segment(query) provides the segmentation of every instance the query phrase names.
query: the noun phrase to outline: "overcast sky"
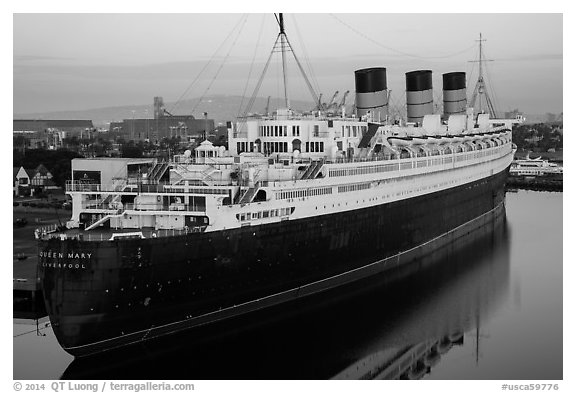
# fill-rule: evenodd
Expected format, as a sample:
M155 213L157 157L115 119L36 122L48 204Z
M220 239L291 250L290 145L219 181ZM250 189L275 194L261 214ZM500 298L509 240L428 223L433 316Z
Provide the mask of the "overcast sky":
M152 104L152 96L163 96L165 101L176 101L189 89L183 98L193 98L208 94L251 95L278 33L278 28L273 14L110 14L13 14L13 112L20 113L83 109L121 105ZM441 97L441 74L450 71L466 71L469 78L477 78L477 66L469 61L478 58L477 38L480 31L485 39L484 52L489 59L487 77L501 111L517 108L527 113L562 112L563 14L286 14L286 32L303 66L308 70L314 87L328 100L336 90L354 92L354 70L374 66L386 67L393 101L404 101L404 73L419 69L431 69L434 73L435 97ZM283 96L279 54L275 54L259 95ZM312 100L292 58L288 60L289 96L293 99Z

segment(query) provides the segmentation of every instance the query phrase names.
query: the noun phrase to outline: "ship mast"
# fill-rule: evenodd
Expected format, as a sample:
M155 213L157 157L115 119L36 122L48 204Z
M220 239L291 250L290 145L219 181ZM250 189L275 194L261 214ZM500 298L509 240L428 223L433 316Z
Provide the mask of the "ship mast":
M291 52L313 99L315 103L319 103L318 95L317 95L308 78L298 58L295 53L285 32L283 14L281 13L275 16L279 26L279 33L274 44L264 67L264 69L257 83L251 98L244 112L244 116L245 118L252 107L269 66L273 54L278 51L278 46L282 56L284 91L284 95L286 108L289 108L289 102L287 86L287 77L286 52Z
M492 61L494 60L483 59L482 42L487 40L482 38L482 33L480 33L478 41L479 43L479 60L469 61L472 62L479 62L479 74L474 91L471 98L470 103L470 107L474 108L475 106L476 100L478 100L478 113L483 113L484 111L482 104L483 99L486 103L486 106L491 118L496 118L496 112L493 105L490 97L484 80L483 71L483 63L486 62Z
M289 106L287 88L287 72L285 54L285 40L287 40L284 28L283 14L279 12L279 19L278 21L280 30L279 35L281 45L282 65L283 73L284 91L285 103L287 109Z

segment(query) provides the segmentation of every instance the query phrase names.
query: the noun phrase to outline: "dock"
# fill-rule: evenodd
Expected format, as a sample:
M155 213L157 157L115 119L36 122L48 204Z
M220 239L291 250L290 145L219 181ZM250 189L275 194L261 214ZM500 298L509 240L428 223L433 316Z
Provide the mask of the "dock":
M558 176L508 176L506 184L508 190L513 189L523 189L539 191L552 191L563 192L563 184L562 175Z

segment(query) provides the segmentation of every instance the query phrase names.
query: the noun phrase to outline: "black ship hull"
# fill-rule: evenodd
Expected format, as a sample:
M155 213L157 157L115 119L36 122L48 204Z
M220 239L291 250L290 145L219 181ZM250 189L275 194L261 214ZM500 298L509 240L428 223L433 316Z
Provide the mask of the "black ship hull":
M506 176L507 169L490 177L458 187L400 201L341 213L222 231L161 238L106 241L54 240L40 242L40 268L46 305L55 334L63 348L74 356L84 356L220 320L316 293L374 275L404 269L420 256L461 236L473 226L480 226L503 212Z

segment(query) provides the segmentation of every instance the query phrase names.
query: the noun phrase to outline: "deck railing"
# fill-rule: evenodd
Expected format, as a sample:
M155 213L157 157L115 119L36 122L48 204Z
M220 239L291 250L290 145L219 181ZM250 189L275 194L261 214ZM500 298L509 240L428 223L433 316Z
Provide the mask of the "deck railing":
M103 241L112 240L112 235L116 234L115 240L122 240L121 232L115 232L112 230L105 232L100 231L98 232L76 230L72 232L60 232L40 233L39 239L46 240L54 239L61 240L75 239L81 241ZM138 238L162 238L180 236L186 235L192 233L196 233L203 232L206 228L206 226L195 226L191 227L186 227L183 229L169 229L147 230L135 230L129 234L138 233L143 236Z
M91 210L104 210L112 214L118 214L124 211L132 210L143 211L195 211L202 212L206 210L205 206L179 204L164 205L139 203L126 203L121 206L118 204L111 206L106 203L86 203L82 205L82 209Z

